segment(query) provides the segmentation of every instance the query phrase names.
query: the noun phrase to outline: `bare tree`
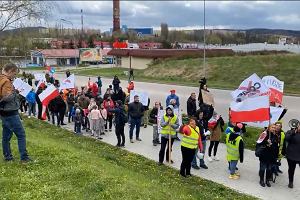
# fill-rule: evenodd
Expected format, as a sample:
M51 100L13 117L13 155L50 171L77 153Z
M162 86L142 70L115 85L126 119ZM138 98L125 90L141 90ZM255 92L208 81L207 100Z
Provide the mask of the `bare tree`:
M21 24L27 20L28 21L45 19L50 13L53 4L52 2L42 1L20 0L22 1L8 0L10 1L0 1L0 32L3 31L8 28L15 28L20 24Z
M168 40L169 31L168 26L168 24L166 23L161 23L161 39L164 40Z

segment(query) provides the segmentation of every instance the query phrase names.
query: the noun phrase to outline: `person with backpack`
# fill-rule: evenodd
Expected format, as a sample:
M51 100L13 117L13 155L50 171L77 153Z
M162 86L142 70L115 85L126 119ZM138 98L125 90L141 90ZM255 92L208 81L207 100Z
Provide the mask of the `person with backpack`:
M116 146L119 147L125 147L125 140L124 127L127 122L128 122L128 118L123 105L122 102L123 101L118 100L116 103L116 107L113 109L108 109L108 112L114 113L115 115L114 121L115 127L115 133L117 137L117 141L118 141Z
M19 113L18 112L19 106L18 91L14 89L13 82L12 80L15 78L19 71L18 67L15 64L9 63L4 65L2 69L2 73L0 76L0 115L1 117L3 130L2 131L2 144L4 160L7 161L11 161L14 159L11 150L10 141L14 132L17 138L21 162L24 163L31 161L26 148L26 138L25 131L21 122Z
M266 186L271 187L271 183L269 182L273 180L272 171L272 167L276 162L279 151L278 143L276 135L276 126L272 123L268 128L267 130L266 130L262 133L257 141L255 153L256 156L259 157L260 164L259 171L260 180L259 183L262 187Z

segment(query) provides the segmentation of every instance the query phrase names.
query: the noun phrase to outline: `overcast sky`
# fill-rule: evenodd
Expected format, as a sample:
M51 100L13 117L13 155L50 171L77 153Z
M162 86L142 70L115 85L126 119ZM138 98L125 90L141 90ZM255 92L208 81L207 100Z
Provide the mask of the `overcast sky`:
M294 1L206 1L206 25L215 28L237 28L241 29L254 28L268 28L300 30L300 2ZM121 1L121 25L125 24L129 27L160 27L161 22L165 22L171 27L203 27L203 1ZM92 28L101 29L101 31L109 30L112 26L112 1L56 1L52 16L44 26L54 26L61 17L72 22L76 28L80 28L80 9L83 9L84 19L84 28ZM63 27L73 27L66 23Z

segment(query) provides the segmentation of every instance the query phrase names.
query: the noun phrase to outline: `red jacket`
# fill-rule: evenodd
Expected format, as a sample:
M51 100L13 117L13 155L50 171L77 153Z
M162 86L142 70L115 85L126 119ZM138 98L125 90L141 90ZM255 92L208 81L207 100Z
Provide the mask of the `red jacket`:
M108 101L107 99L103 101L103 105L106 110L108 111L110 109L114 109L115 106L113 100ZM108 116L111 116L113 114L111 112L107 112ZM110 102L110 106L109 104Z

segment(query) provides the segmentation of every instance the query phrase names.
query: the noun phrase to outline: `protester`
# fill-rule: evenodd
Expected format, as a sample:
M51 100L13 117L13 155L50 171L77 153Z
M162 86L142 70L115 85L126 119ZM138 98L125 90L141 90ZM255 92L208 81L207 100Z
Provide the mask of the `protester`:
M128 111L130 127L129 134L131 143L134 143L133 138L133 131L135 127L136 133L136 140L138 141L142 141L139 136L140 133L141 119L143 117L144 109L143 104L139 102L139 97L140 96L136 95L134 97L134 102L130 103L128 106Z
M197 106L196 105L196 95L194 92L190 94L192 95L188 98L187 103L187 111L188 117L196 117Z
M200 108L196 113L197 119L196 123L200 130L202 145L202 150L199 152L203 154L203 157L199 159L200 161L200 167L198 166L197 162L197 158L195 155L192 162L192 166L194 169L198 169L202 168L204 169L208 169L207 165L205 164L204 157L206 149L206 137L210 135L210 131L208 129L208 123L207 119L204 118L204 114L202 110ZM197 148L196 153L198 150Z
M77 134L81 134L81 126L83 122L83 120L81 110L77 108L75 112L76 112L74 118L74 132Z
M38 119L42 119L42 102L40 100L39 96L37 96L43 92L43 88L41 87L39 87L36 93L36 100L38 107Z
M132 81L130 81L127 88L129 95L130 93L131 92L129 91L134 90L134 82Z
M110 110L114 109L115 106L113 101L109 95L106 100L103 101L104 108L109 112L107 112L107 119L105 125L105 132L107 132L108 130L109 127L109 131L110 133L112 130L112 125L113 113L108 111Z
M230 172L229 178L235 180L240 178L240 174L236 172L236 167L239 160L240 160L241 163L243 163L244 155L244 143L242 138L240 134L241 132L242 124L240 123L235 126L234 128L234 132L226 135L227 156L227 161L229 162L229 166Z
M151 111L150 116L149 122L152 123L153 131L153 146L157 146L157 144L160 144L159 138L158 125L158 119L159 111L162 110L162 107L160 102L155 102L155 104Z
M144 113L143 118L143 124L144 128L147 128L148 123L149 119L149 112L150 98L148 98L148 102L147 106L143 106Z
M92 109L90 113L91 123L92 121L91 126L91 136L95 136L98 139L102 139L104 138L100 137L100 121L101 115L97 105L94 105L93 104Z
M285 136L285 132L282 129L282 123L281 121L277 121L275 124L276 128L276 136L279 138L277 139L279 142L279 152L276 165L275 165L273 170L274 170L275 173L278 177L278 173L284 173L279 169L281 168L279 168L281 164L281 160L283 157L282 152L284 145Z
M74 121L73 120L71 113L73 109L75 102L75 98L73 93L69 93L68 97L67 98L67 103L69 112L68 115L68 123L69 123L72 121L70 120Z
M276 137L276 126L273 124L271 124L266 131L263 132L260 136L258 140L256 145L256 149L255 153L258 158L259 156L260 166L259 171L260 181L260 185L264 188L266 184L269 187L271 187L270 181L272 181L272 167L276 162L279 150L278 149L278 143Z
M36 114L36 95L33 89L27 94L26 99L28 103L28 110L29 110L28 114L28 118L32 117L31 116L32 113L35 118Z
M102 95L102 90L101 92L102 85L102 81L100 76L98 76L96 83L98 87L98 94L101 95Z
M190 118L188 124L189 125L184 126L183 131L183 138L181 142L182 162L181 164L180 171L181 176L185 177L187 176L191 176L191 171L190 173L191 168L191 164L196 152L197 147L201 152L203 147L202 146L201 136L199 127L196 126L196 118Z
M285 142L286 140L286 150L285 148L283 154L286 155L287 160L288 164L288 168L289 182L288 186L289 188L293 188L294 176L295 169L297 163L300 167L300 122L297 127L297 128L290 130L286 133Z
M223 127L225 124L223 118L214 111L213 117L209 120L208 125L209 129L211 133L210 138L210 145L208 149L208 159L211 163L213 160L218 161L219 161L219 158L216 156L218 148L219 142L220 142L221 134L224 130L223 131ZM214 150L213 153L213 158L212 155L212 149Z
M169 159L169 151L172 151L172 147L174 140L176 136L176 130L179 126L179 122L178 118L174 113L173 106L169 105L166 109L166 113L164 115L161 120L161 124L160 124L162 128L160 134L161 132L161 148L159 154L159 163L157 164L161 165L163 164L166 146L168 146L167 148L166 155L166 161L169 162L173 163L173 159L172 161L170 157ZM170 140L169 137L171 137L171 144L169 144ZM168 147L171 146L171 149Z
M116 146L119 147L125 147L125 142L124 127L128 120L127 117L127 113L126 115L125 110L122 104L122 101L118 100L116 103L116 107L113 109L109 109L108 111L112 113L115 113L115 121L114 119L115 125L115 133L117 137L117 141L118 141Z
M100 135L104 135L105 133L104 134L105 129L105 125L107 118L107 111L104 107L103 103L100 104L100 110L99 108L100 114Z
M177 92L173 89L169 91L171 92L171 94L167 96L166 101L166 106L168 106L172 103L170 102L172 98L173 99L177 102L174 104L176 104L174 108L175 110L175 108L179 108L180 103L179 102L179 97L174 93Z
M21 113L26 113L27 111L27 105L26 98L19 94L18 93L18 97L20 102L20 107Z
M112 82L114 93L116 93L119 88L121 82L120 81L117 75L115 75L113 81Z
M133 69L130 69L129 74L129 81L131 81L131 77L133 81L134 79L134 73Z
M2 143L4 160L9 161L13 160L13 156L11 150L10 141L14 132L17 138L21 162L26 162L31 161L28 155L26 148L26 138L25 131L22 125L18 111L19 107L19 100L17 96L18 91L15 90L12 81L16 76L18 72L18 68L15 64L9 63L4 65L2 69L2 73L0 76L0 115L1 117L3 130L2 131Z
M66 77L68 78L71 74L69 70L67 70L66 73Z

